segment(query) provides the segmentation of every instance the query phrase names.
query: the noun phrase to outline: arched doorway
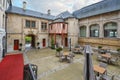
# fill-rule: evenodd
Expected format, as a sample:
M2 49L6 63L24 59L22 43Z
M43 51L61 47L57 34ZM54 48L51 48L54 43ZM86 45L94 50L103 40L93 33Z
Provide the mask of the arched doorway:
M35 48L35 35L26 35L25 38L25 47L27 48L32 47L30 48Z

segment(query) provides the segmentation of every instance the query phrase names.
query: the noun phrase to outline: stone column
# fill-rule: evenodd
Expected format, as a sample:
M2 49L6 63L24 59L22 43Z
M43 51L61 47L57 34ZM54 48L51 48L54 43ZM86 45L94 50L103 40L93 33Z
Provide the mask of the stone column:
M99 37L102 38L104 37L104 28L102 27L104 27L102 23L100 23L99 26Z
M118 23L117 30L117 35L118 33L117 38L120 38L120 20L118 20L117 25Z
M90 32L89 25L87 25L86 28L86 37L90 37Z

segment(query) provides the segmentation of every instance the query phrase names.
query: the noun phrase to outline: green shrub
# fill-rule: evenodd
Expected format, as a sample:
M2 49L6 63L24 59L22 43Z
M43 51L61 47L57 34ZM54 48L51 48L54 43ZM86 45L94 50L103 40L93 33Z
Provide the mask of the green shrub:
M56 49L57 53L58 52L62 51L62 49L63 48L59 47L57 48Z
M55 49L54 40L52 36L51 45L51 49Z
M120 49L120 48L118 48L117 50L119 53Z
M102 47L103 46L98 46L98 49L101 49Z

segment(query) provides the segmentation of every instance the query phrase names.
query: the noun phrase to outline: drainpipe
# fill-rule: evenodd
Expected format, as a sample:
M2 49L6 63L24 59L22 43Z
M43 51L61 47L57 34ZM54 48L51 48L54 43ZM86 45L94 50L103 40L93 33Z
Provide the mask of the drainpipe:
M6 37L5 35L6 39L5 48L5 53L7 53L7 17L8 19L7 14L6 12L5 23L5 27ZM4 55L5 55L5 54L4 53Z

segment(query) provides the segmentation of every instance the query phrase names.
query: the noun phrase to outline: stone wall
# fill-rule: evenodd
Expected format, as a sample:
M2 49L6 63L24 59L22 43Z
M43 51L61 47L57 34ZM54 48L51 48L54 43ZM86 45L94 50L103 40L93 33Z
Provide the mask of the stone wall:
M23 46L23 51L25 48L25 37L28 35L34 35L35 37L35 44L37 48L37 42L40 42L40 47L43 48L42 45L42 40L45 39L46 39L46 47L48 47L48 27L47 25L47 29L46 31L42 31L41 28L41 22L45 22L48 23L49 21L47 20L33 17L25 16L14 14L8 14L7 17L8 15L7 22L7 44L8 42L7 47L9 53L9 51L13 51L13 49L14 43L13 43L15 39L18 39L21 44L22 42ZM26 20L36 21L36 27L34 28L26 28L25 23Z
M98 15L90 17L89 17L82 19L79 20L79 28L82 26L86 26L86 37L79 37L79 42L82 46L83 45L87 43L91 44L91 45L96 47L100 45L104 46L108 46L112 48L113 49L119 48L120 46L120 11L114 11L116 12L112 12ZM109 23L107 22L113 22L117 23L117 37L115 38L105 38L104 35L104 28L103 28L105 23ZM98 24L100 28L99 30L100 34L99 32L99 37L94 38L90 37L90 26L93 24Z
M108 38L79 38L79 44L82 45L88 44L92 45L92 46L97 48L99 46L104 46L108 47L113 50L117 50L115 49L120 48L120 39L114 39L110 38L112 39Z

